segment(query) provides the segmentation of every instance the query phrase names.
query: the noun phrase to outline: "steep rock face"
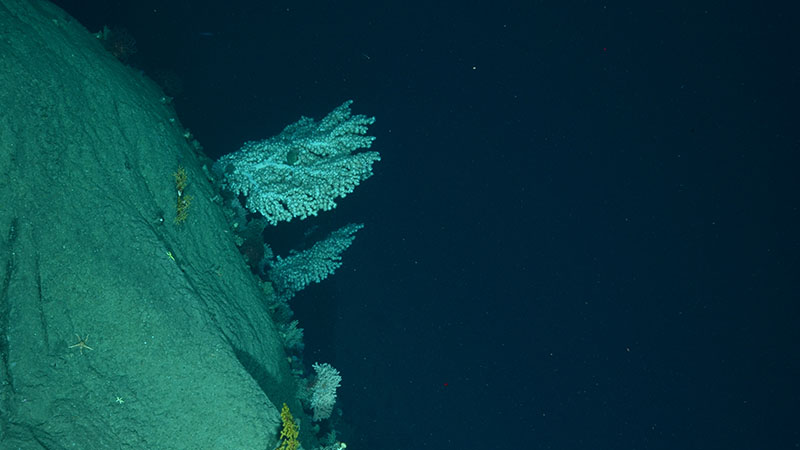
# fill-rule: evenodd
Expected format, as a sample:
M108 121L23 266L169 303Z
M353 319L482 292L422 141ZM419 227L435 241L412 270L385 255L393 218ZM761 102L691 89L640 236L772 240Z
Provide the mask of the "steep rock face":
M299 413L285 355L257 284L238 254L207 178L203 160L188 144L171 108L162 101L163 94L140 73L120 63L102 48L96 37L61 10L44 1L0 0L0 334L0 448L171 448L263 449L275 442L280 406L284 401ZM193 199L185 221L175 225L177 194L174 174L183 166L189 179L183 193Z

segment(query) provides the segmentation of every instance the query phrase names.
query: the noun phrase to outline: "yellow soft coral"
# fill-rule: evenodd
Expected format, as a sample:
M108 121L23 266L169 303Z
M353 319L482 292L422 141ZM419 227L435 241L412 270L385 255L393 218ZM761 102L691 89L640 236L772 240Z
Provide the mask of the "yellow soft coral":
M299 446L299 442L297 439L299 435L299 429L287 405L284 403L281 411L282 429L279 437L281 441L276 450L296 450Z
M191 203L192 197L183 193L188 183L188 175L183 167L179 167L176 173L173 174L175 181L177 195L176 214L174 221L175 225L180 224L185 221L188 216L189 207Z

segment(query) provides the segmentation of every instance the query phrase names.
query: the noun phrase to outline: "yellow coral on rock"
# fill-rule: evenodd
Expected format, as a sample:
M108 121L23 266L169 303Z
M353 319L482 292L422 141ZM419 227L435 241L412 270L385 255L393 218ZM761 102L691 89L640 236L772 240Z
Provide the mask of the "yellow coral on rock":
M299 446L298 435L299 437L299 429L287 405L284 403L281 411L282 429L279 438L281 440L279 445L275 450L296 450Z
M176 212L176 216L173 222L177 225L183 223L188 216L188 213L192 198L190 195L187 195L183 192L188 184L188 175L183 167L179 167L177 171L173 175L175 182L177 195Z

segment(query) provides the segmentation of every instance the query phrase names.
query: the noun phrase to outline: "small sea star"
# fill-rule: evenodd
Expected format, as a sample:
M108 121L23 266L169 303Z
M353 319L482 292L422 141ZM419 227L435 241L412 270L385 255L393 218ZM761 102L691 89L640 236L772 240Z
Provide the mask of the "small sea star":
M76 336L78 338L78 342L75 344L69 346L69 348L75 348L75 347L79 348L80 353L82 354L83 349L93 350L93 348L89 347L87 344L88 339L89 335L87 334L85 338L81 338L77 333Z

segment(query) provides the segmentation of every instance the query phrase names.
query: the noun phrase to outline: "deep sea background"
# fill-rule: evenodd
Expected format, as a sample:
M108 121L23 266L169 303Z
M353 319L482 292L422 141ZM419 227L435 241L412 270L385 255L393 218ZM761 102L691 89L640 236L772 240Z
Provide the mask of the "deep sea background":
M800 447L800 357L798 159L798 12L793 2L701 1L647 2L542 1L448 2L383 1L134 1L60 0L55 2L95 33L105 25L129 30L139 50L126 61L134 68L170 81L179 117L213 158L238 149L244 141L268 138L303 115L320 118L347 99L354 99L353 112L378 117L371 130L382 158L371 177L332 212L270 232L275 249L291 248L296 230L315 226L328 231L349 222L366 223L335 275L291 301L306 335L306 362L331 362L345 378L339 393L349 449L771 449Z

